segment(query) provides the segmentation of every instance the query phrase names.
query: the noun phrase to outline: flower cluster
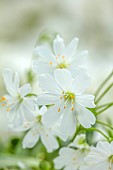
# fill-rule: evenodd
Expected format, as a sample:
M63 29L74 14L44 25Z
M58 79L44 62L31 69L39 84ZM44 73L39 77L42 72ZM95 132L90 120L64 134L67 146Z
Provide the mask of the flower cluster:
M88 51L83 51L79 53L77 51L78 38L74 38L66 47L64 41L58 34L53 42L53 50L48 49L47 47L41 46L36 47L34 51L35 55L37 55L37 59L33 60L32 68L35 73L38 74L38 81L42 92L40 95L34 94L32 92L30 84L26 84L20 87L19 82L19 77L17 73L13 73L10 69L5 69L3 72L3 77L6 89L8 94L2 96L0 101L5 109L6 109L9 122L9 126L12 130L19 131L27 131L22 143L23 148L31 148L35 146L40 139L43 145L44 145L48 152L52 152L57 149L59 149L59 156L54 159L54 164L56 169L73 170L101 170L99 169L107 170L107 169L111 170L113 167L113 143L107 143L109 142L109 138L104 135L108 140L108 141L104 142L99 142L96 147L90 146L87 141L86 134L87 130L95 130L103 134L102 132L98 130L93 126L96 122L96 115L92 111L96 106L94 102L95 97L91 94L85 93L90 84L90 79L87 73L83 67ZM58 137L60 141L67 143L67 146L59 147Z

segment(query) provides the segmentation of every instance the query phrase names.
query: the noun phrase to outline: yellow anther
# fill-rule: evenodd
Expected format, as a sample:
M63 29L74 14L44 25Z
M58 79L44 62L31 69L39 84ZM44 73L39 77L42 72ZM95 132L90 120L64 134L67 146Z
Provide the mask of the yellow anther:
M50 63L48 64L52 65L54 63L50 61Z
M58 108L58 112L60 112L60 108Z
M57 55L60 56L60 54Z
M66 107L67 106L64 106L64 110Z
M74 95L70 95L71 99L74 99L76 97Z
M62 99L62 96L59 98Z
M2 97L2 101L5 101L6 99L3 95Z
M74 111L74 107L72 107L71 110Z
M62 59L66 58L64 57L66 56L62 56Z
M6 111L10 111L10 108L7 108Z
M71 103L74 104L74 101Z
M3 108L6 104L2 104Z

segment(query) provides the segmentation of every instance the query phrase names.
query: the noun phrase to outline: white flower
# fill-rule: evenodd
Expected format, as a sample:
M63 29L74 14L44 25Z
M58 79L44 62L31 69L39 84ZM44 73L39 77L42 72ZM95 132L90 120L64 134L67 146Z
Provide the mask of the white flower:
M70 147L75 147L80 149L87 148L88 150L89 146L86 141L86 135L84 134L79 134L81 135L77 135L72 143L69 144Z
M70 170L80 170L80 167L83 166L84 166L84 157L87 155L88 151L77 149L78 150L71 149L73 148L63 147L65 148L61 148L59 154L60 155L56 158L54 160L55 169L59 169Z
M40 74L44 73L48 73L53 74L55 69L61 68L59 69L65 68L71 71L72 75L76 75L80 72L84 74L85 70L81 68L81 66L84 62L88 53L86 50L79 53L77 53L77 50L78 38L74 38L69 44L67 47L65 47L64 42L64 41L58 34L53 42L53 53L50 49L46 48L48 47L40 46L35 49L35 53L39 56L38 60L34 60L33 63L33 69L36 73Z
M18 131L21 130L25 130L30 129L25 136L23 140L23 144L22 142L23 148L30 148L34 147L39 140L39 137L46 148L48 152L51 152L59 147L57 140L54 135L52 128L48 128L43 125L41 121L42 117L42 116L47 110L48 109L44 106L39 110L37 107L36 113L37 113L34 118L33 122L28 122L23 124L23 127L21 127L17 129Z
M8 112L9 123L13 124L15 127L21 124L23 124L22 123L24 119L28 120L32 120L33 116L33 112L35 107L34 98L35 97L28 97L27 95L31 92L31 88L30 84L26 84L20 87L19 86L19 77L17 73L15 71L14 75L13 72L11 70L7 69L6 68L3 72L3 77L6 89L8 93L8 95L3 96L2 99L6 104L6 107L4 103L4 105L6 108L6 109Z
M61 119L60 128L62 133L66 138L73 135L76 129L76 119L83 127L88 128L95 123L95 117L91 111L84 107L92 108L95 107L94 100L94 95L84 94L83 93L86 89L89 83L86 75L78 76L77 76L73 79L70 71L66 69L58 69L54 71L54 77L48 74L41 75L39 78L40 87L46 92L40 95L39 94L37 101L39 105L48 105L55 104L49 108L47 112L43 116L42 120L45 125L49 127L53 126L55 123Z
M94 170L112 170L113 168L113 142L110 143L106 142L102 142L100 141L98 142L96 147L92 147L92 148L88 155L85 159L85 160L87 164L87 166L82 168L82 170L91 170L89 169Z

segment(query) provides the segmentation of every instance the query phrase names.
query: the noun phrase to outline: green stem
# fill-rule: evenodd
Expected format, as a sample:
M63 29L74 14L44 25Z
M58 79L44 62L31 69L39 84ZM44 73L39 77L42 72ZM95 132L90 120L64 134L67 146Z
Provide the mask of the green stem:
M113 70L108 77L104 80L95 93L95 97L97 97L99 93L104 86L107 82L112 76L113 74Z
M102 113L106 110L113 106L113 103L109 104L108 106L96 113L96 115L98 115Z
M41 161L42 160L40 160L36 158L29 157L25 157L13 155L9 155L1 154L0 152L0 168L9 167L14 166L18 166L19 162L23 163L25 166L34 167L39 167L39 165Z
M103 136L109 141L110 141L109 137L108 137L100 130L93 127L85 130L88 131L95 131L99 133Z
M105 123L98 120L97 119L96 123L106 126L113 130L113 127L110 125Z
M96 110L100 109L109 105L112 105L113 103L113 102L111 103L109 103L98 106L95 108Z
M101 94L99 98L95 101L95 105L96 104L103 98L103 96L112 88L113 84L112 82L108 87L104 92L104 93Z

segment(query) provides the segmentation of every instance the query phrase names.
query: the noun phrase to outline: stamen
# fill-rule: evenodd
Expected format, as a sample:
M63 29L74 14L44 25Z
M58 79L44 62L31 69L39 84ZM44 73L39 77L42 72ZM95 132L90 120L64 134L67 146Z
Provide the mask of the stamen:
M74 111L74 107L72 107L71 110Z
M64 110L66 107L67 106L64 106Z
M66 58L64 57L66 56L62 56L62 59Z
M10 108L7 108L6 111L10 111Z
M60 108L58 108L58 112L60 112Z
M6 104L2 104L3 108Z
M6 99L3 95L2 97L2 101L5 101Z
M54 63L50 61L50 63L48 64L52 65Z

